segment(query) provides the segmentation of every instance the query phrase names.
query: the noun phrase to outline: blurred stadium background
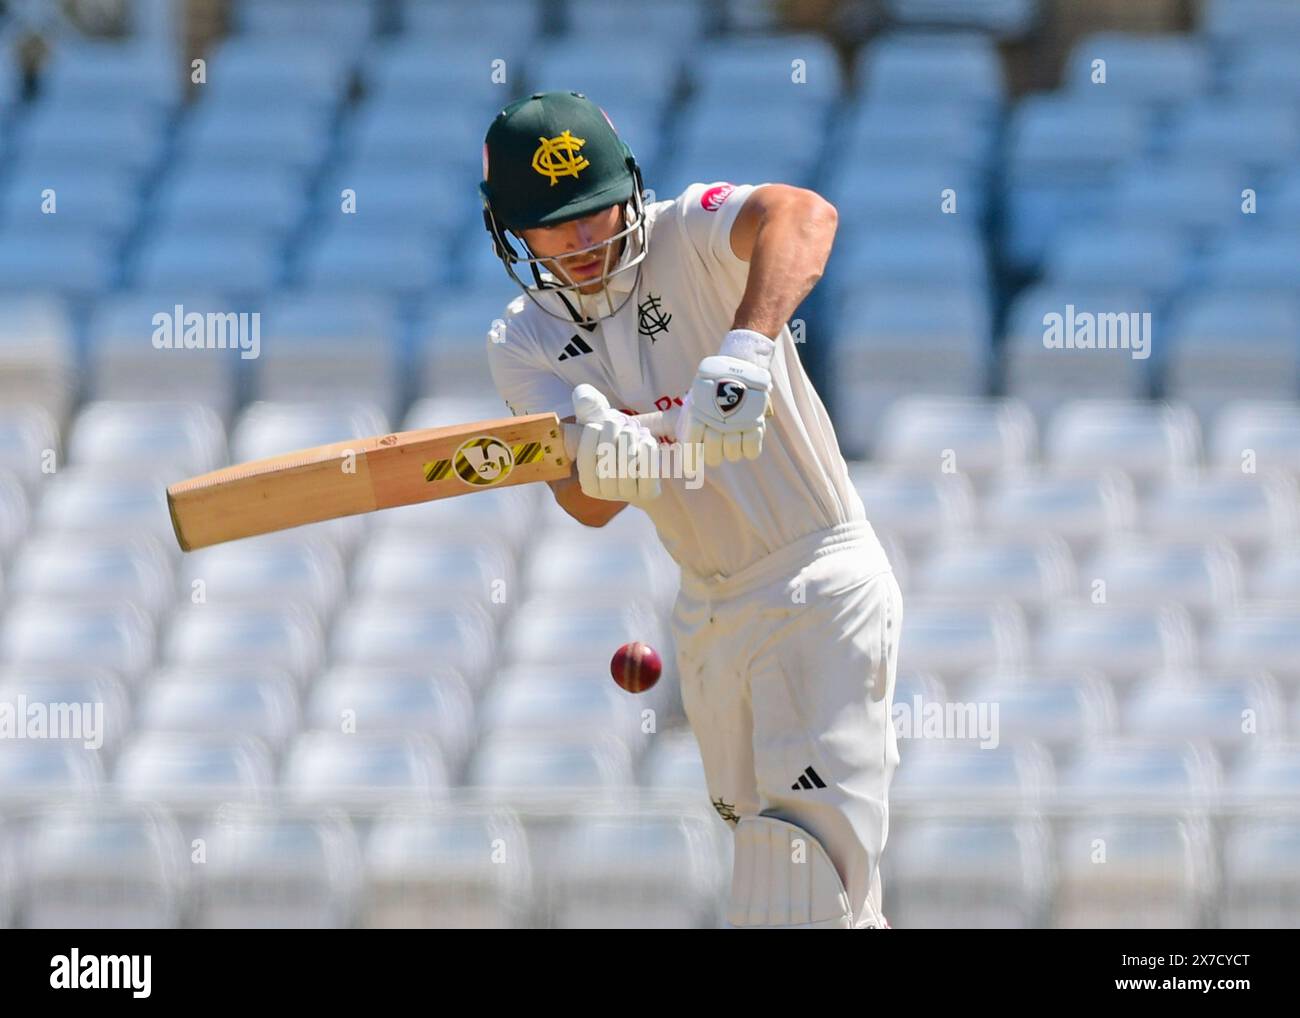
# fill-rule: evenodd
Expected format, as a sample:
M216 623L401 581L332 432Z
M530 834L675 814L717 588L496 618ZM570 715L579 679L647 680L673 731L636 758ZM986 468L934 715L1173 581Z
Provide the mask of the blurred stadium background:
M482 136L495 109L528 90L582 89L611 112L661 199L695 180L780 181L817 187L841 209L836 255L805 313L803 353L827 398L871 520L888 544L907 602L896 702L997 705L999 743L904 738L885 865L886 911L895 926L1300 926L1300 61L1300 4L1270 0L1069 3L1044 0L830 0L810 3L580 0L148 0L0 6L0 700L103 704L103 748L68 740L0 739L0 926L717 926L729 881L730 832L711 806L675 686L666 621L677 577L639 513L584 531L535 487L353 519L181 557L170 534L163 485L219 465L340 438L498 415L482 352L486 328L514 292L484 236L476 193ZM1151 311L1154 353L1046 350L1042 317L1070 305L1098 312ZM185 310L262 313L261 356L152 348L153 315ZM659 646L669 670L654 692L634 699L608 680L610 653L630 638ZM576 599L577 578L618 593L595 604Z

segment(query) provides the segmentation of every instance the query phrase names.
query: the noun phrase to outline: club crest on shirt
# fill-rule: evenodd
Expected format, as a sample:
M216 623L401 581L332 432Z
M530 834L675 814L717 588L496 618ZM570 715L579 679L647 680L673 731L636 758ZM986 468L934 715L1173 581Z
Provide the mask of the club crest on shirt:
M638 332L655 342L659 333L666 333L673 316L671 313L665 313L660 297L649 294L646 299L638 305Z

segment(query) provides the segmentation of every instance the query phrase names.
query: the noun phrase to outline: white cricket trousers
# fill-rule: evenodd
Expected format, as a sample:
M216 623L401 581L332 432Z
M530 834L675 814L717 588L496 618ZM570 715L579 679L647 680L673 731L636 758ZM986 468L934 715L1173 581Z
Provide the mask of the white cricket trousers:
M684 571L672 618L684 709L701 748L709 794L718 813L734 826L743 815L771 815L800 826L822 842L848 893L855 925L883 925L879 864L888 834L888 789L899 758L891 714L902 613L902 596L884 551L868 522L851 522L811 534L730 577L703 578Z

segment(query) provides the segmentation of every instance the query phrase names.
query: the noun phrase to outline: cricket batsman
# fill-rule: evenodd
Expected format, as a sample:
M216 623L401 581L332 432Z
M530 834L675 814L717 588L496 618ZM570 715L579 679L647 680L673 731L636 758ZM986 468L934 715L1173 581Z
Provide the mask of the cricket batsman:
M838 221L834 207L811 191L781 184L694 183L675 199L646 203L639 166L603 111L579 92L545 92L514 101L495 117L485 137L482 191L485 224L507 272L523 291L490 330L487 347L493 381L514 415L553 412L578 426L575 477L550 484L562 509L585 525L600 527L630 504L647 513L683 575L672 618L683 704L701 750L712 805L735 832L735 862L727 921L734 927L884 928L879 867L888 832L888 789L899 758L891 716L902 609L900 589L848 475L827 411L803 370L787 321L824 272ZM675 438L703 451L699 483L642 468L660 441L630 416L679 406ZM612 461L637 467L611 472Z

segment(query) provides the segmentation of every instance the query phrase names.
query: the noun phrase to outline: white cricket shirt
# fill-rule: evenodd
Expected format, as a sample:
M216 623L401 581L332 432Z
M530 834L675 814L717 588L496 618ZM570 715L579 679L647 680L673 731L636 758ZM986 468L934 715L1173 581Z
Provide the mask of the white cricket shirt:
M521 293L489 331L487 346L490 369L498 391L515 415L553 411L562 418L573 415L572 390L588 382L605 394L615 408L638 414L680 405L703 358L717 353L743 295L749 266L732 252L729 233L739 209L759 185L695 184L675 199L648 205L648 252L638 277L632 268L610 281L615 307L635 284L637 290L617 313L590 331L547 314ZM772 364L772 406L760 459L703 467L703 485L692 490L685 479L663 479L661 496L645 507L667 551L683 569L703 577L728 577L808 534L845 522L866 520L863 505L851 483L828 414L804 372L788 325L778 334ZM564 306L554 294L537 296L567 318Z

